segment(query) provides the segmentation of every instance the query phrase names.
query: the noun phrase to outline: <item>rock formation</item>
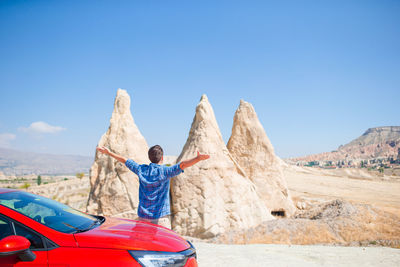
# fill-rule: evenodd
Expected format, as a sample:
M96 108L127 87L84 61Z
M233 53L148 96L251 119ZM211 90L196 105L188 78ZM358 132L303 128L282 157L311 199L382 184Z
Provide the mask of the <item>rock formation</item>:
M137 213L138 199L138 191L139 183L136 175L119 162L108 156L100 153L96 151L95 160L90 170L90 184L91 188L87 208L87 212L94 214L113 215L120 217L135 218ZM106 146L113 152L132 159L139 163L148 163L147 153L148 149L147 143L137 127L131 114L130 109L130 98L125 90L118 89L110 124L108 131L101 137L98 146Z
M274 149L261 124L253 107L250 103L241 100L240 105L235 114L232 130L232 134L228 142L227 146L230 153L238 164L242 167L247 176L252 180L256 187L259 195L267 208L278 215L283 216L289 216L293 215L296 209L291 199L283 173L282 168L282 161L274 154Z
M379 143L395 141L400 141L400 126L383 126L385 127L381 127L369 128L363 135L344 146L342 148L353 146L361 145L365 146L366 145L379 144Z
M380 127L370 128L359 137L347 144L339 147L336 151L320 153L291 159L292 162L296 162L303 161L307 162L312 161L336 161L349 159L358 160L364 160L376 158L400 158L400 126L386 126Z
M265 207L257 194L254 184L246 177L237 163L233 160L224 143L211 106L204 94L196 108L196 112L187 141L177 161L188 159L196 156L197 152L210 154L210 159L201 162L185 170L185 172L172 179L171 191L173 216L172 223L173 229L180 234L203 238L208 238L216 236L228 230L237 229L247 229L255 226L265 221L274 219L269 210Z

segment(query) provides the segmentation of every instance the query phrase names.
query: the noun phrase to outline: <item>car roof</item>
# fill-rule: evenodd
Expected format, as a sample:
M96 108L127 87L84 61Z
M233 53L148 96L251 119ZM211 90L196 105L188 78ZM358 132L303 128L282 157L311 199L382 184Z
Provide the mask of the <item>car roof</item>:
M1 193L5 193L17 191L19 190L4 188L0 188L0 195Z

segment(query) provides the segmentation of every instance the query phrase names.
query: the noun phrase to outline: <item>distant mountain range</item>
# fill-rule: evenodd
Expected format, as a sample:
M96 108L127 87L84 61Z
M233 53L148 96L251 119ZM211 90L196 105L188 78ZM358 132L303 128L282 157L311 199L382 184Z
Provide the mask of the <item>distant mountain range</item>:
M27 152L9 149L0 148L0 171L6 175L27 175L31 174L40 175L48 175L75 174L79 172L88 173L94 158L92 157L72 155L57 155Z
M391 158L400 158L400 126L385 126L381 127L370 128L359 137L344 146L340 146L336 151L328 152L301 157L290 159L292 161L331 161L355 159Z

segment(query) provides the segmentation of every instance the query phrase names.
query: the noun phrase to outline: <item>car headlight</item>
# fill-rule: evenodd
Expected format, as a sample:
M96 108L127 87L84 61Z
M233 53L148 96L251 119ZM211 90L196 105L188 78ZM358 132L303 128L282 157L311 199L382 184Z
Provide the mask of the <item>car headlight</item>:
M172 252L150 251L142 251L132 250L128 252L135 258L135 260L143 266L148 267L181 267L185 265L187 261L190 257L196 257L196 251L191 243L191 248L180 252Z
M178 253L165 252L149 251L129 251L130 253L137 261L139 263L143 266L150 267L157 267L172 266L170 267L184 266L187 260L185 256Z

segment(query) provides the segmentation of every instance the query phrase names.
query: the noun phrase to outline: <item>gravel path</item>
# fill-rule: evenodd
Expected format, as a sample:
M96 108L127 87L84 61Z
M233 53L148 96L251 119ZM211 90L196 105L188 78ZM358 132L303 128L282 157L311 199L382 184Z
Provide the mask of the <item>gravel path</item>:
M384 247L350 247L328 246L275 245L269 244L235 245L214 244L198 242L194 242L194 246L196 247L198 256L198 262L200 267L204 266L209 267L216 266L220 267L227 266L231 267L252 266L314 266L385 266L400 266L400 249L396 249Z

